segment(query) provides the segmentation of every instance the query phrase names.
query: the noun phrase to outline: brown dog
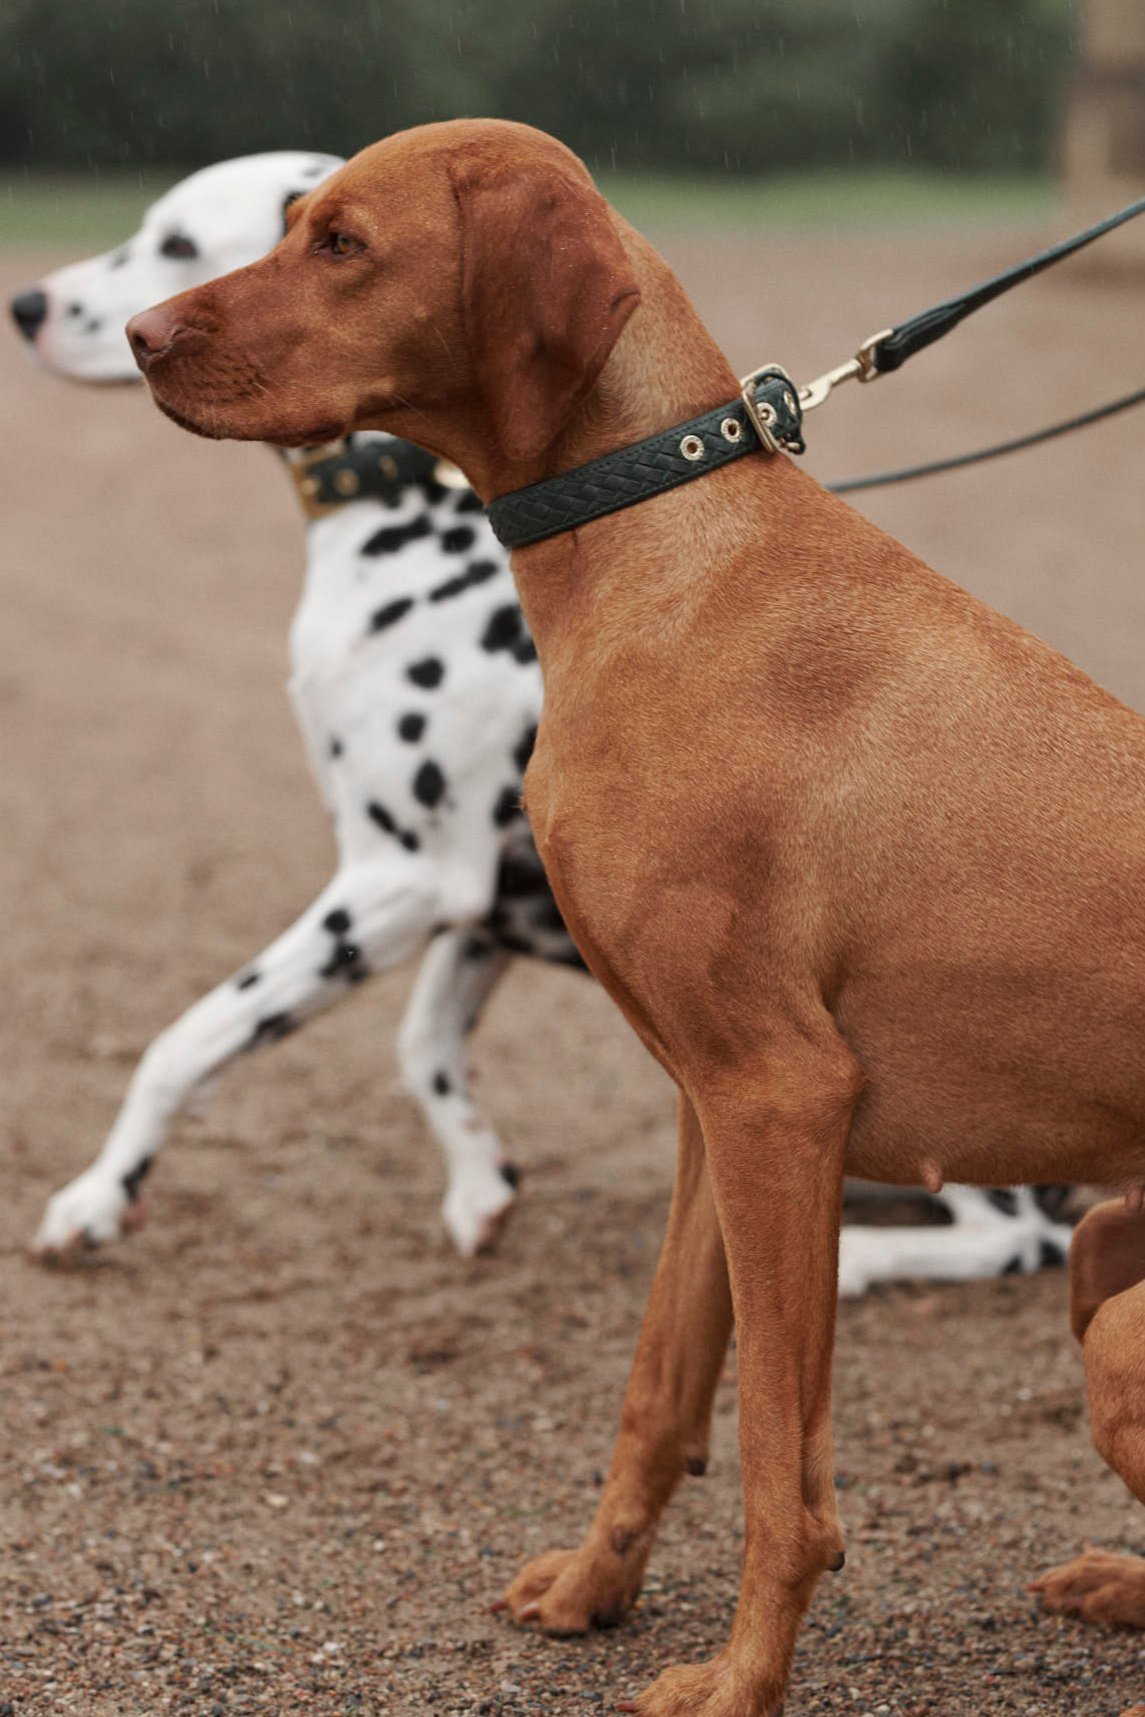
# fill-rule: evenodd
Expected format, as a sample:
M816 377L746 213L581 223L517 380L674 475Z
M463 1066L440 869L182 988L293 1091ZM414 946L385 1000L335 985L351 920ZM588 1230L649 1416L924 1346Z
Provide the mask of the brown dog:
M517 553L515 571L545 675L544 720L526 783L530 817L561 908L592 968L681 1089L676 1195L607 1487L585 1544L528 1565L505 1600L515 1616L562 1634L614 1617L634 1600L662 1508L684 1470L703 1470L712 1397L734 1309L738 1334L746 1535L741 1598L729 1645L709 1664L670 1669L630 1707L650 1717L775 1717L801 1619L820 1573L844 1560L833 1485L829 1395L842 1175L899 1182L1136 1182L1145 1168L1145 725L1068 662L931 571L783 458L759 453L658 498ZM267 259L136 318L128 332L162 409L201 434L301 443L368 426L389 429L457 462L487 500L732 400L736 382L663 260L600 199L582 165L549 137L508 123L460 122L405 132L366 151L294 208L290 234ZM1102 1451L1145 1499L1145 1284L1145 1219L1132 1219L1115 1282L1094 1271L1086 1305L1119 1288L1086 1333L1088 1381ZM1105 1569L1109 1616L1143 1576L1132 1562ZM1066 1608L1088 1579L1084 1562L1047 1587L1047 1601Z

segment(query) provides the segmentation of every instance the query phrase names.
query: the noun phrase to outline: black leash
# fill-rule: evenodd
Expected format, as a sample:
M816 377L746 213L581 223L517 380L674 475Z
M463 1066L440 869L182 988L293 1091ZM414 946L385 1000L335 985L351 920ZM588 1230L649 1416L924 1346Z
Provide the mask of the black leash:
M1029 448L1111 417L1145 402L1145 387L1111 402L1043 429L974 451L923 464L830 483L824 486L833 494L846 494L909 481L965 467Z
M853 358L799 390L779 365L766 365L744 379L739 400L578 468L498 498L489 504L488 515L498 539L508 548L523 547L657 495L755 450L803 452L802 414L824 403L835 387L852 378L867 383L898 369L911 357L952 330L971 313L1145 212L1144 197L1104 220L975 287L865 340ZM847 480L829 486L837 493L848 493L959 468L1044 442L1145 402L1144 389L1048 428L985 449L916 467Z
M871 348L871 362L876 373L883 374L896 370L912 356L949 332L968 315L1049 267L1063 260L1145 212L1145 198L1141 198L1079 234L1044 251L968 291L916 315L876 339Z

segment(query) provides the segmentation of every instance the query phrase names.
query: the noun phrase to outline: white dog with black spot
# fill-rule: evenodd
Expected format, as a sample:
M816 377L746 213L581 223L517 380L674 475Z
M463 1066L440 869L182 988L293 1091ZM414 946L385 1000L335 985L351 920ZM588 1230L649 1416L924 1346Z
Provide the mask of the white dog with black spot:
M34 1245L44 1255L112 1240L129 1227L140 1185L174 1118L223 1066L245 1050L277 1041L371 974L426 953L397 1039L403 1076L444 1151L447 1177L443 1220L459 1251L469 1255L492 1242L514 1198L517 1177L493 1128L471 1100L464 1040L515 953L580 966L548 888L520 808L520 788L542 702L539 672L503 552L473 495L428 455L383 436L356 436L350 445L291 461L309 522L305 590L291 630L291 695L317 781L334 823L340 862L334 878L296 922L242 970L196 1003L146 1050L103 1149L89 1168L51 1199ZM107 254L59 270L13 300L10 312L43 366L88 382L139 380L122 326L145 306L254 260L278 242L286 206L341 164L335 156L278 151L224 162L191 175L150 207L137 234ZM845 1229L839 1280L844 1293L907 1274L949 1279L1031 1268L1068 1244L1069 1230L1049 1217L1027 1189L997 1201L974 1188L942 1194L951 1227Z

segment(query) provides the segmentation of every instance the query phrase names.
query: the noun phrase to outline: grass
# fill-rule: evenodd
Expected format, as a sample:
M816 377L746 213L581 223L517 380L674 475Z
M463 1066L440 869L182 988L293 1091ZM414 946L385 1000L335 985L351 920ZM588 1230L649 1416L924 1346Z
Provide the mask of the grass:
M181 174L174 170L168 172L128 173L99 173L64 175L30 172L13 172L0 181L0 246L56 246L81 252L109 248L133 232L144 209Z
M863 170L845 173L821 171L788 172L758 179L732 175L600 174L601 188L635 224L656 229L742 228L873 224L882 228L941 221L977 221L1017 217L1038 218L1054 209L1056 194L1052 181L1027 177L964 177L924 171ZM16 171L0 183L0 245L58 247L80 252L112 247L133 230L144 208L181 174L173 168L167 172L56 175Z
M818 170L792 171L756 179L735 176L683 177L654 174L599 174L601 189L634 224L665 228L858 225L870 223L883 228L937 221L989 220L1021 216L1036 218L1054 210L1057 192L1052 180L1032 177L965 177L924 170L861 170L846 172Z

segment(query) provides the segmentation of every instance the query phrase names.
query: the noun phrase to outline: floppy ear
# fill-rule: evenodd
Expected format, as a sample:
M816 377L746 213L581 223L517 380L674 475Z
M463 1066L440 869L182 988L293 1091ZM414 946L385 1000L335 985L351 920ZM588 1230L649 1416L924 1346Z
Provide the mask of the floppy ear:
M459 174L454 184L461 213L463 255L462 292L466 334L477 380L502 453L514 461L534 458L551 445L575 408L590 390L640 297L629 260L608 215L607 204L591 187L551 168Z

